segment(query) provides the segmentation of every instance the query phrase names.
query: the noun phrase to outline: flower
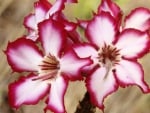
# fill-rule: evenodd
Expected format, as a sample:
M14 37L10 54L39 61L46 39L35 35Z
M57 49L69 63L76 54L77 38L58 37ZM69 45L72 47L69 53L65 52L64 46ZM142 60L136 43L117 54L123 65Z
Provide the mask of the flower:
M24 26L28 29L29 33L29 35L25 38L30 39L31 39L35 41L38 37L38 30L37 32L38 27L39 26L37 26L39 22L41 22L46 19L46 17L47 13L52 6L47 0L40 0L36 2L35 1L34 8L34 12L33 14L29 14L29 15L25 17L24 22Z
M27 77L21 77L18 81L13 83L9 85L9 98L11 106L17 108L21 106L23 104L35 104L49 93L47 101L47 106L45 110L49 109L56 113L65 113L64 100L64 95L66 91L69 79L70 80L80 80L83 78L80 74L81 68L92 63L92 61L88 58L83 59L79 58L71 48L68 48L68 51L63 52L63 49L66 44L65 45L66 37L66 33L64 30L63 26L55 21L56 20L49 19L44 21L39 24L39 36L40 36L38 45L33 41L29 39L24 38L20 38L13 42L8 44L8 46L6 52L8 62L12 69L17 72L22 72L26 71L31 72ZM40 42L42 47L43 48L39 48ZM41 51L44 50L44 52Z
M144 55L149 52L150 41L147 32L143 32L136 29L130 28L122 30L122 32L119 32L118 25L113 17L110 13L101 11L100 13L94 16L93 20L91 20L88 24L86 31L86 35L89 41L89 43L82 44L74 47L74 49L78 55L82 58L90 56L93 60L94 64L93 63L93 68L94 68L91 72L89 76L87 76L86 83L87 89L90 94L91 99L92 103L100 108L100 109L104 109L104 105L103 104L104 98L113 92L117 90L119 86L125 87L129 85L136 85L140 87L144 93L150 92L149 91L149 87L148 86L144 80L144 72L142 66L138 63L137 59L140 58Z
M28 29L29 33L29 35L25 38L30 39L36 41L38 37L38 24L43 21L47 19L51 16L55 14L56 13L62 16L62 11L64 8L65 2L70 3L75 3L78 1L74 0L56 0L54 4L53 5L47 0L40 0L36 2L35 1L34 8L35 10L33 14L29 14L29 15L25 17L24 22L24 26ZM68 28L70 27L69 31L70 30L75 29L73 28L77 26L71 23L67 22L65 23L63 23L67 26L69 26Z

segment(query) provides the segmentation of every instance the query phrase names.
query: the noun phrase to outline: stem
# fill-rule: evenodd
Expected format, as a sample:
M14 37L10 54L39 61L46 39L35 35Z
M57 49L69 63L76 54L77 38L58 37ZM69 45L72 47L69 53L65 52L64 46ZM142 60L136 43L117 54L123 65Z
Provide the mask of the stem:
M79 102L79 105L78 105L76 110L75 113L95 113L96 111L96 107L95 106L91 104L90 99L89 93L87 92L86 92L82 101Z

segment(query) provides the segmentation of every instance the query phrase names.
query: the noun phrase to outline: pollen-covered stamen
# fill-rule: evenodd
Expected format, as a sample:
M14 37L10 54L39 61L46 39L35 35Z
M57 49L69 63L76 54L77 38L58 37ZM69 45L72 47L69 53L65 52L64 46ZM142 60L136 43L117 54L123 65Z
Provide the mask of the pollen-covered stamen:
M39 63L40 70L39 71L39 77L38 77L33 80L39 80L39 79L44 81L45 80L51 79L55 79L57 74L60 67L59 62L56 58L56 57L50 54L49 54L45 56L42 61L40 65Z

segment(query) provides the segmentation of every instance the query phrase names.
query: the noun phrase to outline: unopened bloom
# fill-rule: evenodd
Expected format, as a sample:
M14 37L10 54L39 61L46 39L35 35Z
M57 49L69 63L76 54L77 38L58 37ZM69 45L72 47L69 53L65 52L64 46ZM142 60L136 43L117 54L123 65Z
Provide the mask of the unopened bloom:
M75 50L78 55L83 58L89 56L93 59L94 63L93 69L94 68L89 76L87 76L86 82L87 90L89 91L92 103L102 109L104 108L103 103L105 97L118 89L119 86L125 87L129 85L136 85L140 87L145 94L149 91L148 85L145 83L144 78L144 74L142 66L138 63L137 59L142 57L144 55L149 51L150 41L147 33L134 29L129 28L124 30L120 33L119 32L118 25L115 20L111 15L110 13L106 12L102 12L99 14L94 16L93 20L90 21L87 27L86 31L86 35L90 43L81 45L75 46Z
M35 104L41 99L46 96L49 91L49 93L47 101L47 106L45 110L49 109L56 113L65 113L64 100L64 95L67 88L68 82L68 80L79 80L83 78L80 75L80 71L82 67L90 64L91 60L87 58L85 59L80 59L71 48L64 52L63 49L65 45L66 37L66 33L61 25L55 21L51 19L49 19L39 24L39 37L40 35L39 41L41 42L42 48L39 49L39 43L37 46L34 41L24 38L20 38L13 42L8 44L8 46L6 52L8 62L13 70L18 72L22 72L26 71L31 72L27 77L21 77L18 81L11 84L10 83L9 90L9 99L12 106L16 108L20 107L23 104ZM44 52L40 51L44 49Z

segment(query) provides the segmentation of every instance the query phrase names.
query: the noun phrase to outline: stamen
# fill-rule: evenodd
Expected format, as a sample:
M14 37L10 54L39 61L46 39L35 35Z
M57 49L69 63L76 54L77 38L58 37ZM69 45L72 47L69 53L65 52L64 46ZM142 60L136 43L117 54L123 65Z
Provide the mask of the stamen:
M106 74L105 75L104 79L106 79L109 74L109 73L112 69L113 66L119 63L121 57L120 56L120 52L117 48L110 45L108 45L104 44L104 45L99 51L98 56L98 60L100 64L100 65L104 66L107 70Z
M34 80L32 81L36 80L40 80L45 81L46 80L55 78L56 73L57 74L56 70L55 72L49 73L42 75L39 76L31 80Z
M56 59L57 58L49 53L48 55L44 57L42 62L40 62L42 63L38 65L40 68L39 72L39 76L38 77L33 79L34 80L40 80L44 81L50 79L55 79L57 75L59 68L60 70L59 61Z
M106 79L108 77L109 73L113 68L113 66L119 63L121 57L120 56L120 50L117 49L117 48L110 45L103 44L105 45L99 50L98 57L97 57L99 62L101 66L104 66L107 70L106 75L105 73L104 79Z
M118 63L119 62L119 58L120 54L118 49L110 45L108 45L104 44L104 45L101 49L98 54L99 55L98 60L99 58L99 62L102 62L100 63L107 65L105 64L109 65L106 63L111 62L108 64L112 63L112 65L114 65Z

